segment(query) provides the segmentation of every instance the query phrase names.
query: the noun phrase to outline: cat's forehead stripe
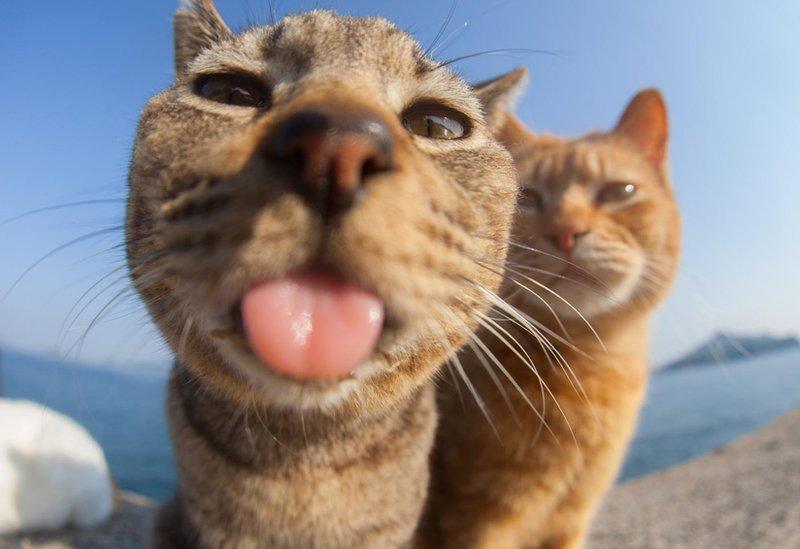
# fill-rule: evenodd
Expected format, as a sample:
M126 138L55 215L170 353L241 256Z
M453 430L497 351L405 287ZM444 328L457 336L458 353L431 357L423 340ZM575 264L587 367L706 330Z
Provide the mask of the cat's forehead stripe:
M578 164L583 166L587 175L593 178L600 178L603 174L603 165L601 156L597 151L591 150L585 150L578 153L583 157L581 162Z
M555 188L563 185L565 181L576 182L590 182L607 177L607 160L603 152L589 147L574 146L561 150L551 150L543 151L536 155L534 163L529 168L533 182Z

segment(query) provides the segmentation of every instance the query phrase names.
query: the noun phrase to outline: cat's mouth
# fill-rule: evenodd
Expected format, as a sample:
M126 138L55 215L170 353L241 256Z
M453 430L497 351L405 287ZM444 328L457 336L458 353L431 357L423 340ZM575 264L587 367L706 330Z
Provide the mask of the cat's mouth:
M356 285L328 270L313 268L256 284L247 290L233 311L234 330L248 342L251 351L268 370L299 381L314 381L335 380L347 377L372 355L387 324L385 303L372 292Z

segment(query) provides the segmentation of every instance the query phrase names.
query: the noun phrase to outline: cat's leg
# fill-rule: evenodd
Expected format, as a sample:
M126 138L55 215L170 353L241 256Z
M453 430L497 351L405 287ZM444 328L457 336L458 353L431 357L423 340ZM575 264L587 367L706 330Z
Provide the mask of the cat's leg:
M596 449L594 462L583 472L563 499L552 511L548 519L546 535L539 538L541 541L539 545L531 546L539 549L577 549L585 547L587 537L594 517L604 495L608 490L616 475L620 458L615 447L601 447Z
M586 528L581 527L567 533L560 534L552 537L542 544L536 547L535 549L581 549L586 546L585 544L588 532ZM531 545L531 549L535 548Z
M514 528L510 528L495 524L486 524L482 527L469 533L469 539L452 539L446 546L454 549L468 547L472 549L518 549L521 545L518 539L518 531Z

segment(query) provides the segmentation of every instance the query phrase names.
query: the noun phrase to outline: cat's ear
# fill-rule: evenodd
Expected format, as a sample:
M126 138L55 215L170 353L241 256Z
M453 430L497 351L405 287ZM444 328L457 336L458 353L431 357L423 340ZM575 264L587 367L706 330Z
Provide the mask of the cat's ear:
M182 0L180 9L176 13L174 19L175 49L175 64L177 76L184 75L191 61L203 50L217 43L231 39L233 34L220 15L213 0Z
M669 134L667 109L665 101L661 93L655 89L647 89L640 92L631 100L621 117L614 131L615 133L624 137L640 149L651 162L659 168L663 168L667 157L668 135Z
M504 112L502 122L499 128L495 132L496 137L507 149L513 153L518 149L522 148L537 141L537 136L518 118L513 114L509 112Z
M528 80L528 69L521 67L494 79L482 82L473 86L475 91L483 105L487 122L493 131L499 131L504 122L506 111L512 110L517 100L522 93Z

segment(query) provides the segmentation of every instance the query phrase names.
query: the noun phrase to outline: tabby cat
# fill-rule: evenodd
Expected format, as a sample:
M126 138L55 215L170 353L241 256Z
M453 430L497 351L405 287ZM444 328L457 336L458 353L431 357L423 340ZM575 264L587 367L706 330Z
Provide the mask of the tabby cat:
M141 117L132 160L126 231L130 276L175 356L167 407L178 472L178 494L157 517L155 547L397 547L411 542L428 491L428 461L437 419L431 378L465 341L501 283L501 276L475 259L503 263L518 190L512 158L494 136L502 112L526 74L518 70L474 90L445 65L433 62L410 36L383 19L342 17L328 11L312 11L236 34L224 23L211 0L191 0L176 14L176 82L149 102Z
M452 386L442 385L442 417L434 462L434 492L428 519L441 547L558 548L582 546L594 511L616 474L629 441L643 397L648 370L647 345L652 312L670 287L680 255L680 220L667 169L668 112L658 91L644 90L633 99L614 130L574 139L535 135L509 114L499 135L514 155L523 189L514 228L504 292L507 304L499 303L494 314L482 317L483 329L472 342L473 353L461 358L482 401L480 405L460 397Z

